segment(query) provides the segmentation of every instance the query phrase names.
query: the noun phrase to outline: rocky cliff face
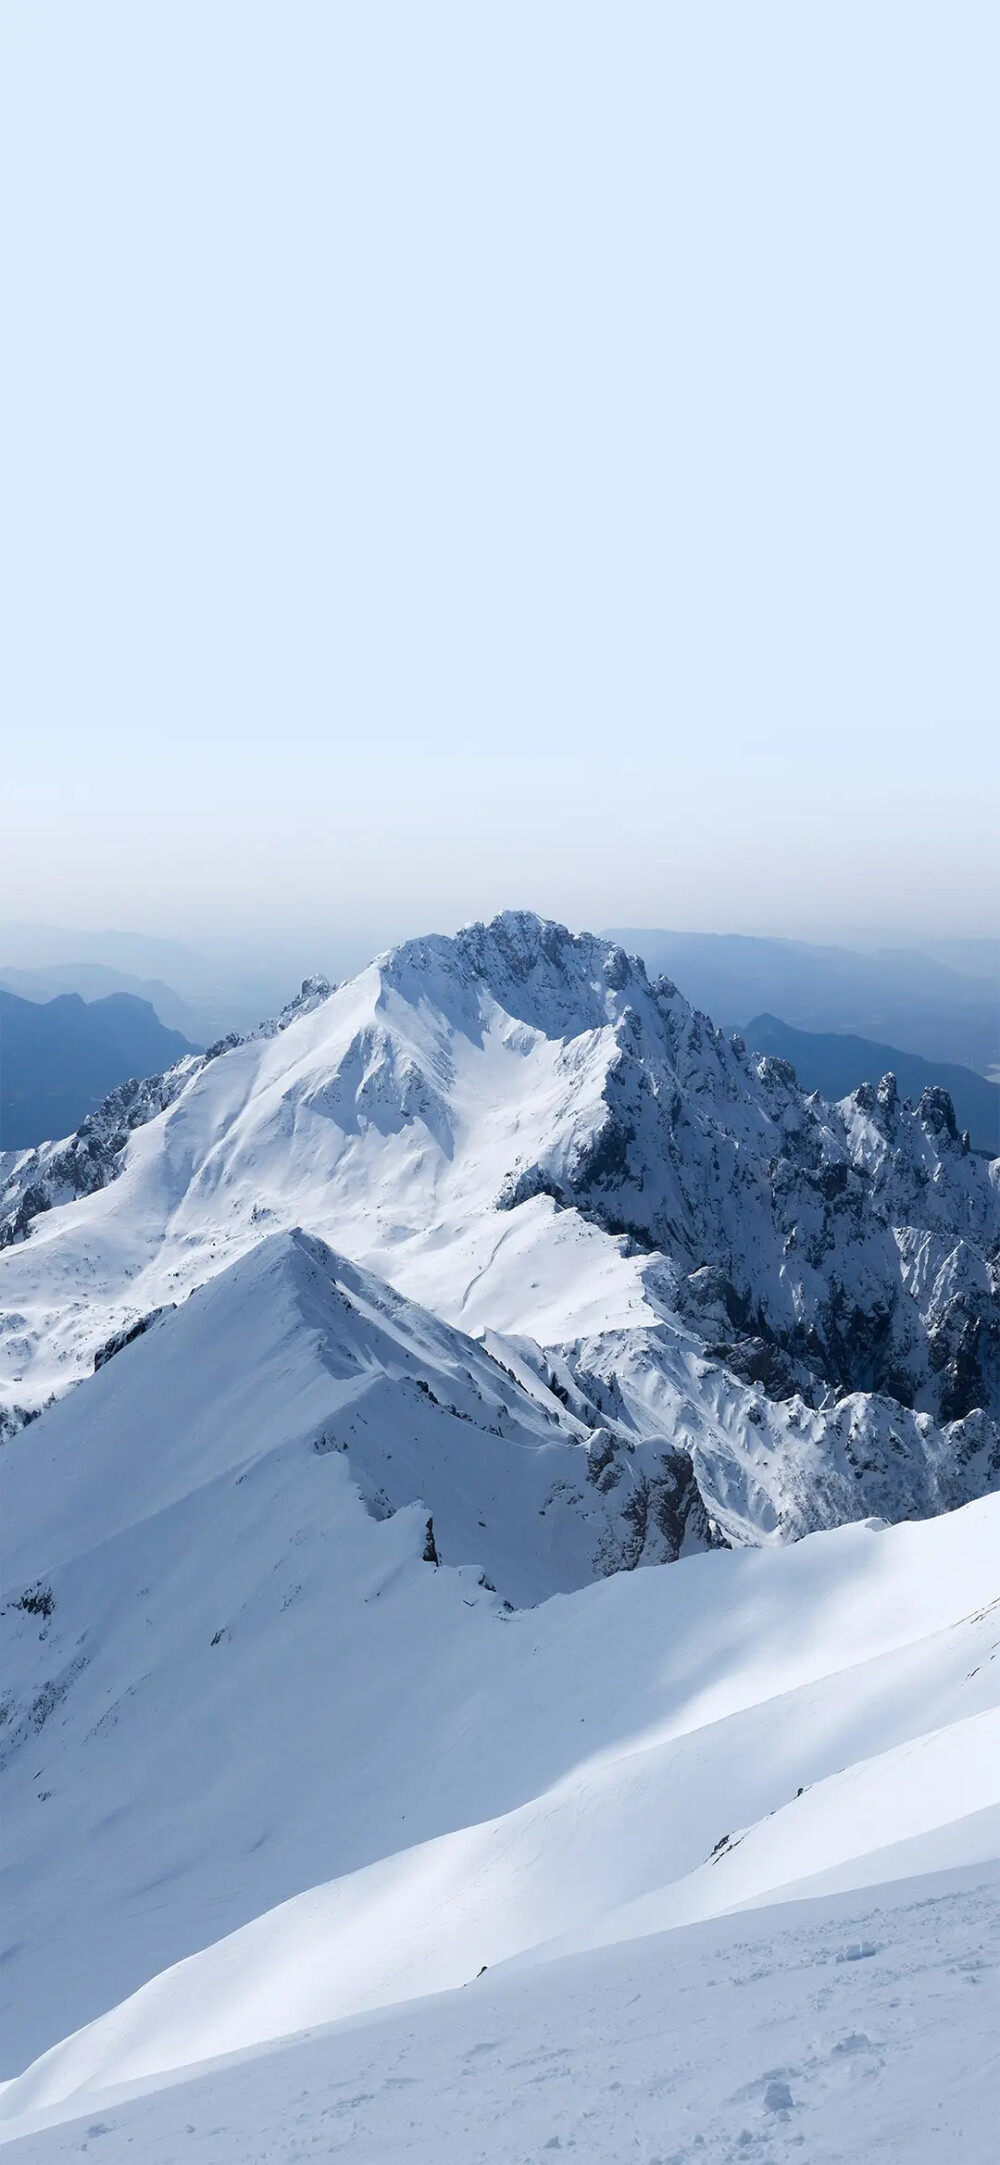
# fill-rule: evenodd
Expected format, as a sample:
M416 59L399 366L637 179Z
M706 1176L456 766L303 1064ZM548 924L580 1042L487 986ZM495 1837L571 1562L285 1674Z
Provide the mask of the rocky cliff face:
M586 1213L608 1231L669 1256L678 1268L677 1306L718 1345L738 1374L766 1383L776 1396L877 1390L947 1421L998 1403L1000 1352L997 1306L1000 1217L996 1179L959 1134L946 1090L927 1090L915 1110L902 1105L892 1076L833 1107L803 1095L787 1062L749 1056L739 1039L728 1040L664 978L650 984L642 964L613 947L548 926L537 940L529 920L516 917L457 937L465 979L479 979L501 1006L548 1035L566 1034L566 1103L541 1154L512 1168L497 1199L507 1209L541 1193ZM608 1035L602 1106L596 1119L577 1125L572 1102L581 1025Z

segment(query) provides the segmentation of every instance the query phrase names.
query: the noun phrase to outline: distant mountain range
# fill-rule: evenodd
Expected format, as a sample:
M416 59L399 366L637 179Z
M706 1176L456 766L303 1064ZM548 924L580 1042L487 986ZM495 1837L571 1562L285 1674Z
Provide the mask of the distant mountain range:
M753 936L627 929L606 935L642 957L653 974L666 972L688 998L724 1028L745 1030L751 1019L767 1012L805 1031L846 1033L939 1063L959 1064L1000 1082L1000 941L983 938L920 941L911 947L859 948ZM161 1022L196 1044L209 1045L233 1030L244 1033L281 1007L305 973L320 970L332 978L351 977L386 941L317 926L272 952L207 955L175 942L111 931L95 932L9 922L0 924L0 985L28 1000L47 1001L62 993L77 993L89 1003L119 992L150 1002Z
M745 1030L751 1019L765 1013L781 1017L795 1028L815 1032L848 1032L866 1040L899 1047L934 1063L959 1063L989 1077L1000 1069L1000 943L985 941L944 943L937 953L890 947L869 953L780 939L681 932L657 929L616 928L605 935L642 957L651 973L669 975L691 1002L724 1028Z
M100 932L3 920L0 924L0 985L30 1000L48 1000L63 992L76 992L89 1002L119 991L150 1001L163 1023L206 1045L233 1030L245 1032L279 1010L304 975L318 967L333 975L353 974L386 940L341 936L336 928L307 928L284 943L252 943L243 950L200 952L179 942L110 930Z
M149 1001L118 992L88 1004L75 992L39 1003L0 988L0 1150L17 1150L70 1134L124 1080L160 1073L199 1048L177 1030L164 1027Z
M952 1100L958 1130L968 1130L973 1149L1000 1156L1000 1086L963 1066L944 1062L931 1062L893 1047L844 1033L815 1033L796 1029L772 1014L760 1014L746 1025L747 1044L756 1052L778 1056L793 1064L800 1087L835 1103L864 1083L877 1084L888 1071L894 1073L902 1096L915 1102L933 1084L946 1088Z
M242 1032L251 1028L285 998L285 981L267 982L258 988L235 986L204 994L182 993L162 979L139 977L107 965L85 961L36 967L0 966L0 988L31 1002L46 1003L63 994L77 994L90 1005L119 993L151 1006L161 1023L198 1045L208 1044L233 1030Z
M876 1082L891 1069L903 1094L916 1100L934 1082L950 1090L959 1130L968 1129L974 1149L1000 1151L1000 1011L997 994L1000 942L984 940L931 942L924 950L882 949L874 953L748 936L629 930L615 935L653 970L666 972L694 1003L725 1028L740 1030L756 1049L792 1061L802 1086L835 1101L863 1082ZM216 965L175 943L27 927L0 927L0 954L10 947L19 959L0 965L0 990L36 1012L8 1021L0 1123L0 1147L18 1148L70 1132L119 1083L166 1069L186 1052L251 1029L286 996L268 968L211 986ZM159 977L132 975L122 964L176 966L183 990ZM74 936L86 952L69 960Z
M32 1003L47 1003L64 994L74 994L90 1005L116 995L126 995L151 1007L160 1022L198 1044L208 1043L238 1025L226 1003L199 1003L181 996L173 987L160 979L141 979L106 965L85 962L36 968L0 967L0 988Z

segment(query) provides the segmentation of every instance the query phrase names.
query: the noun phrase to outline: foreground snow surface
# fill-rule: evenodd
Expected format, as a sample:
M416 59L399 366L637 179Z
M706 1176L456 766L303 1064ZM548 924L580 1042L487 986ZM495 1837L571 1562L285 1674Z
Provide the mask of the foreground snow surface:
M365 1312L365 1286L352 1282L343 1339L314 1339L303 1366L300 1301L326 1330L319 1251L280 1242L164 1322L13 1444L7 1536L29 1599L8 1607L14 1655L25 1664L27 1711L11 1734L7 1847L12 2067L42 2054L0 2099L0 2117L50 2107L327 2023L473 1983L484 1965L543 1960L692 1924L748 1904L859 1889L1000 1856L1000 1497L919 1525L845 1527L784 1550L705 1553L668 1568L625 1572L512 1613L472 1568L437 1568L423 1558L424 1512L411 1504L383 1521L366 1513L344 1454L316 1454L315 1432L344 1388L334 1351L419 1327L412 1311ZM129 1490L138 1420L175 1332L204 1334L223 1351L234 1298L275 1332L271 1364L258 1370L254 1449L244 1457L246 1406L206 1394L215 1455L196 1450L198 1476L148 1428L146 1471ZM452 1421L473 1496L487 1497L503 1455L574 1450L513 1425L509 1438ZM383 1366L371 1370L387 1422L395 1405ZM462 1351L438 1328L438 1363ZM412 1338L398 1346L403 1390Z
M276 2165L332 2157L429 2165L535 2165L564 2151L583 2165L722 2165L722 2161L856 2165L991 2165L996 2153L998 1976L1000 1972L1000 1870L935 1874L870 1893L775 1906L553 1962L531 1972L487 1974L463 1990L309 2034L135 2090L110 2090L6 2124L11 2165L51 2165L86 2154L102 2164Z

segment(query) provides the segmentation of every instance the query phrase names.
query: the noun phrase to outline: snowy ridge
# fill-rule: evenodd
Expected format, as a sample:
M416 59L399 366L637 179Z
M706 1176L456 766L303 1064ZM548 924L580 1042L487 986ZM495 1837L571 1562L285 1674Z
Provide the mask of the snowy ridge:
M392 1757L398 1728L421 1751L405 1710L423 1703L430 1727L442 1717L434 1666L461 1624L470 1659L483 1629L492 1637L512 1608L603 1575L705 1548L709 1531L689 1461L661 1441L629 1453L575 1420L548 1390L526 1388L483 1350L307 1236L275 1234L177 1310L166 1312L4 1450L3 1627L4 1919L19 1948L9 1964L3 2027L8 2051L22 2057L40 2044L38 2024L67 2028L197 1941L207 1915L223 1928L312 1880L404 1843L422 1811ZM366 1735L373 1701L387 1727L377 1805L368 1797L377 1739ZM148 1924L143 1890L151 1877L173 1888L159 1923ZM367 1736L360 1777L347 1740ZM177 1756L173 1736L182 1705L187 1749ZM73 1966L90 1937L96 1946L80 1979ZM74 1862L83 1843L89 1870L81 1887ZM436 1804L425 1831L440 1830Z

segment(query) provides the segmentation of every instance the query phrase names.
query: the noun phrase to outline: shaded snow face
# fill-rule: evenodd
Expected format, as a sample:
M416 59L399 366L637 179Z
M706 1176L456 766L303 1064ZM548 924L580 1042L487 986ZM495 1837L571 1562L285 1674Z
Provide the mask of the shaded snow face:
M800 1094L785 1062L752 1059L617 947L520 914L457 935L409 943L330 996L314 986L276 1027L165 1083L140 1127L111 1123L90 1195L63 1208L69 1166L93 1156L78 1143L13 1168L3 1280L12 1322L1 1348L4 1403L33 1409L88 1367L98 1344L201 1282L279 1225L302 1224L462 1329L520 1335L551 1349L663 1325L688 1348L679 1393L702 1406L718 1461L721 1433L737 1434L739 1467L719 1470L710 1504L731 1538L794 1531L857 1510L921 1511L978 1491L996 1476L998 1190L982 1160L966 1152L935 1092L916 1114L901 1106L891 1082L832 1108ZM830 1401L853 1396L837 1480L803 1460L792 1501L770 1463L793 1433L780 1408L797 1395L819 1421L806 1426L822 1457ZM729 1380L705 1391L693 1348ZM755 1452L750 1430L764 1426L771 1449ZM715 1418L726 1394L734 1417Z

